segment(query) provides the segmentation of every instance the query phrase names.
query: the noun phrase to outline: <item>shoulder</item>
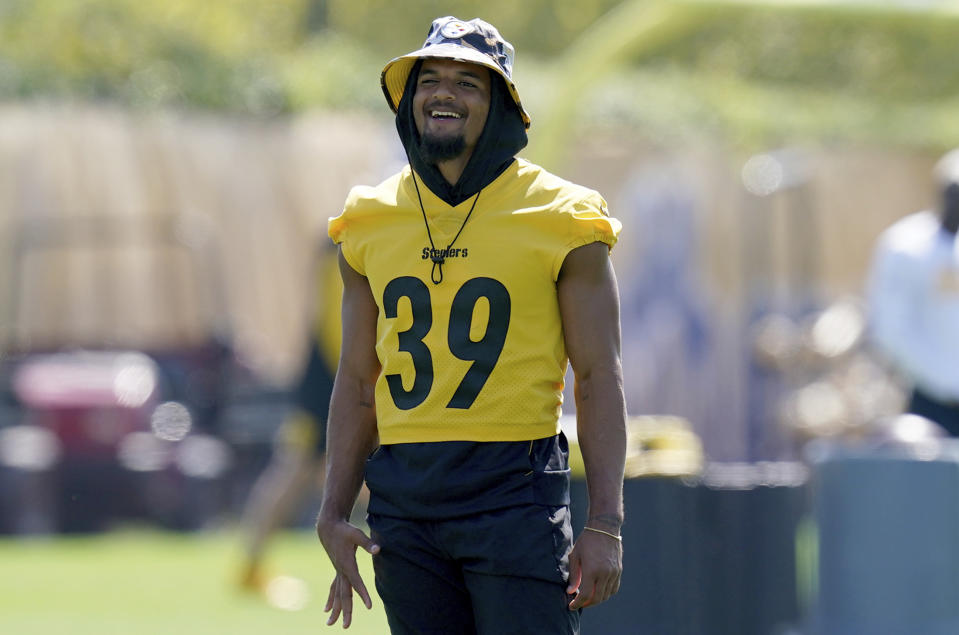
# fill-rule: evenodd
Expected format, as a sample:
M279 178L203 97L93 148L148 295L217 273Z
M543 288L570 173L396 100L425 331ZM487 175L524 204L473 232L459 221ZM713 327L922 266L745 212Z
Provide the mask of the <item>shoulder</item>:
M405 168L376 185L356 185L348 193L344 207L344 213L356 210L362 210L370 207L387 206L395 206L401 193L410 177L410 169L408 165Z
M528 197L549 199L555 211L570 212L579 210L592 209L604 215L608 215L607 205L605 200L601 194L595 190L570 181L552 173L540 166L523 159L517 158L515 162L515 168L517 175L517 180L524 188Z
M404 169L376 185L355 185L348 194L341 213L328 219L328 234L334 243L340 244L347 240L349 234L357 237L357 230L362 234L362 228L389 214L395 214L399 204L405 196L404 191L410 178L410 169L408 165Z
M553 264L554 280L567 253L574 248L594 242L603 242L611 249L617 242L622 226L619 220L610 216L606 201L600 193L593 189L580 185L554 174L539 166L518 158L515 165L511 169L515 170L520 190L516 193L524 198L523 202L517 201L514 209L520 209L531 224L535 224L542 234L551 238L559 247Z
M935 214L930 211L921 211L902 218L891 225L880 235L879 246L880 251L887 254L908 257L921 255L933 244L939 232L940 224Z

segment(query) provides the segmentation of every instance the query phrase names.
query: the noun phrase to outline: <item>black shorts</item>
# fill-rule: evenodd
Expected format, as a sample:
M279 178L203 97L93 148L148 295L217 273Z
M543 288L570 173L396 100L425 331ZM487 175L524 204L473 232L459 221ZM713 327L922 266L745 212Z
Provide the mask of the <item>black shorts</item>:
M369 514L368 519L373 538L382 549L373 559L376 589L383 603L393 635L573 635L579 633L580 611L570 611L568 605L573 597L566 594L572 534L568 507L530 504L444 520L412 520Z

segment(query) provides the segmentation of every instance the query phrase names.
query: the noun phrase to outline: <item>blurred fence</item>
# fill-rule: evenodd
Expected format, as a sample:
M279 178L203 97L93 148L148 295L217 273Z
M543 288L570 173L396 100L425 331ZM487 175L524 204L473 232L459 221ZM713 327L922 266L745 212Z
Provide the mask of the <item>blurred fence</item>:
M312 252L325 236L325 218L338 212L350 185L381 177L385 139L376 123L351 117L303 118L273 122L164 114L133 114L113 109L38 105L0 108L0 214L2 335L7 350L45 350L80 347L183 348L217 336L231 339L239 352L269 381L286 382L299 364L310 302L308 277Z
M389 119L326 113L270 121L167 112L135 113L104 107L36 104L0 107L0 308L0 332L8 352L83 347L178 348L226 336L238 354L269 381L284 385L299 366L310 304L310 255L352 184L376 182L397 166L398 145ZM859 292L874 238L887 224L931 200L929 168L936 157L855 149L799 148L755 157L710 143L668 149L634 137L594 131L577 139L573 162L551 168L604 194L625 228L614 254L623 304L624 357L630 413L680 415L691 421L712 459L721 460L777 459L792 453L794 440L782 428L781 403L786 396L830 369L808 364L798 345L817 314L841 297ZM780 351L779 366L756 352L763 332Z
M895 380L863 339L865 317L859 300L876 235L894 220L934 201L931 167L937 157L865 147L788 147L750 154L706 141L675 148L629 141L629 134L579 137L575 159L564 174L602 191L625 226L614 253L622 303L624 364L629 412L679 415L691 420L711 459L724 461L793 459L808 435L841 433L845 427L858 427L898 407Z

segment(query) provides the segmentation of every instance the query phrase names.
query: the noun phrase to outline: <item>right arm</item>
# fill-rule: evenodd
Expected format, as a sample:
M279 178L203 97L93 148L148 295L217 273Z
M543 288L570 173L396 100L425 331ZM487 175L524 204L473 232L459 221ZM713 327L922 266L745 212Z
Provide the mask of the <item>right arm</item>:
M323 499L316 526L317 533L336 570L326 607L332 613L327 624L334 624L342 612L344 629L350 625L352 612L352 591L356 590L368 609L372 605L369 594L358 571L355 553L358 547L375 554L379 548L361 530L349 523L349 518L362 484L365 461L378 443L374 401L374 387L380 368L375 349L378 310L367 279L355 271L346 261L340 251L339 266L344 285L342 311L342 337L341 354L332 394L327 427L327 470Z

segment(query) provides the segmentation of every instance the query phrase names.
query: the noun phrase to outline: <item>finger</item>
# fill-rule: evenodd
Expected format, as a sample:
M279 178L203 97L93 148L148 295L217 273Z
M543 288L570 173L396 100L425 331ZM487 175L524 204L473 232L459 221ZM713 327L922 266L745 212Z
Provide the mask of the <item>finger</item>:
M585 571L580 566L579 577L576 592L576 596L570 604L570 608L575 610L590 605L592 599L596 593L596 584L595 577L590 571Z
M579 586L579 591L576 596L570 604L570 609L575 610L592 605L592 600L595 593L595 586L588 583L584 583Z
M329 617L327 621L328 626L335 624L339 617L340 611L338 607L335 607Z
M345 577L343 586L347 588L347 594L340 592L341 602L345 605L344 597L348 597L350 606L352 606L352 591L355 590L360 597L367 609L373 608L370 596L360 575L358 570L348 572L344 572Z
M360 597L364 604L367 609L372 609L372 603L371 598L366 588L364 583L361 578L357 577L357 584L354 585L355 590ZM351 602L352 604L352 597Z
M336 577L331 584L328 596L326 603L324 607L324 612L328 612L332 610L335 596L336 592Z
M603 601L609 600L611 598L619 591L621 582L621 571L617 570L610 574L606 583Z
M379 545L370 537L369 537L361 530L354 527L351 533L351 538L354 543L368 553L375 555L380 549Z
M610 599L615 592L614 590L615 580L613 579L607 579L600 588L602 593L597 594L596 600L596 604L602 603Z
M582 571L579 558L574 553L570 557L570 570L568 579L568 583L566 591L569 594L576 593L580 585L582 576Z
M372 602L369 594L357 567L355 560L353 560L348 570L342 572L344 578L345 585L350 588L349 599L352 606L352 590L355 590L362 600L367 609L372 609Z
M331 625L335 624L339 617L341 612L340 606L340 599L338 591L337 591L332 600L330 610L330 615L327 621L327 625Z
M619 591L621 583L621 575L616 575L612 581L611 580L609 597L611 597Z
M344 581L340 586L339 598L344 628L348 628L351 622L353 603L352 592L353 590L350 584Z
M330 625L334 625L341 615L342 611L342 602L341 595L344 582L342 576L338 574L335 578L331 590L333 595L330 618L328 619L327 624Z

